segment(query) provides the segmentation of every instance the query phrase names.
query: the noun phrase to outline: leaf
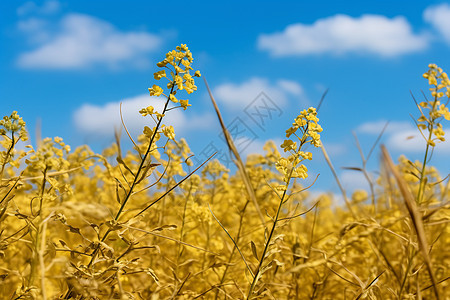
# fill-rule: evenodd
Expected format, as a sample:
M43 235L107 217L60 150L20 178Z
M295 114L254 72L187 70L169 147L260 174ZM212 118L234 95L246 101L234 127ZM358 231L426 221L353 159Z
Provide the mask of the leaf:
M76 227L72 226L68 224L66 226L68 227L70 232L75 233L81 235L80 229Z
M272 261L276 263L275 264L279 267L281 267L285 265L285 263L278 261L280 260L275 259Z
M271 243L270 242L269 246L276 244L277 241L283 241L285 234L280 234L272 238Z
M133 176L135 176L134 172L129 168L120 156L119 156L117 157L116 158L117 162L125 167L125 169L129 171Z
M341 169L347 170L362 171L360 172L364 171L360 168L358 167L341 167Z
M177 227L177 225L173 225L173 224L171 225L164 225L160 227L158 227L152 230L153 231L161 231L166 229L169 230L175 230Z
M15 215L17 218L22 219L28 219L28 216L24 214L17 212L16 211Z
M6 205L0 212L0 220L2 218L6 211L6 207L7 209Z
M267 238L269 234L268 235L268 230L266 226L265 228L264 232L264 236L265 242L267 242Z
M225 125L222 116L215 100L210 89L206 79L204 79L205 85L209 94L211 100L215 109L217 115L226 141L229 149L233 154L236 159L232 161L234 161L237 167L246 188L247 193L251 200L253 204L260 219L262 225L265 226L266 224L257 200L255 192L251 182L250 177L235 145L232 137L229 131Z
M179 267L190 264L197 261L197 259L189 259L183 262L184 263L179 264Z
M104 242L100 242L100 245L103 247L102 251L108 258L112 258L114 253L114 249L105 243Z
M271 268L272 268L273 262L274 261L270 261L267 265L261 268L260 274L262 275L268 270Z
M107 225L111 231L115 231L121 229L122 229L122 225L121 225L114 220L110 220L110 221L105 222L105 225Z
M159 280L154 271L152 270L154 269L148 268L145 270L146 274L150 275L154 280L157 285L159 285Z
M258 254L257 256L257 251L255 243L252 241L251 242L251 248L253 255L256 259L257 260L259 261Z
M218 268L222 266L231 266L236 265L232 263L220 262L215 262L209 267L212 268Z
M45 254L50 256L51 259L55 258L56 254L56 248L54 243L49 241L47 243L46 253Z
M437 287L437 281L433 269L432 262L429 255L429 247L426 234L424 227L422 214L407 184L394 164L386 148L383 145L381 149L382 150L383 160L384 163L387 168L394 177L396 181L399 188L400 192L404 199L405 205L409 213L415 232L417 236L419 246L432 283L436 299L440 299L439 294ZM424 186L426 186L426 176L424 179Z
M276 249L272 249L267 252L264 257L265 258L267 258L272 255L277 253L281 252L281 250L274 248Z

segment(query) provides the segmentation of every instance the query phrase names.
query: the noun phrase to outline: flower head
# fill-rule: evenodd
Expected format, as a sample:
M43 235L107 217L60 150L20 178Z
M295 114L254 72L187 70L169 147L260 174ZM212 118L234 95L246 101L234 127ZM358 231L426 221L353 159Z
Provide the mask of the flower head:
M302 145L309 143L316 147L321 147L320 132L322 132L322 128L318 123L319 120L317 116L317 112L315 108L311 107L307 110L303 110L295 119L290 128L286 130L286 135L287 139L282 143L281 147L285 152L289 152L291 154L286 158L281 158L276 162L276 167L284 176L284 181L287 185L291 178L300 178L304 179L308 177L307 168L301 162L312 159L312 154L309 152L301 151ZM290 139L293 134L297 138L297 142Z

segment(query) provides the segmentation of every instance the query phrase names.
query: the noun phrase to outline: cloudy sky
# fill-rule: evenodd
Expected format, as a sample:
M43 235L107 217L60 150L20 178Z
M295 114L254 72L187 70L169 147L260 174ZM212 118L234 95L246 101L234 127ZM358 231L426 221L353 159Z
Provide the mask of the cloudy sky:
M317 105L325 89L329 91L319 112L320 122L324 128L323 141L346 187L351 190L365 184L357 172L341 168L362 166L354 136L356 134L366 155L387 121L388 126L381 140L396 158L403 153L412 160L423 158L424 143L414 126L411 116L419 116L411 95L420 100L428 91L427 81L421 77L429 63L436 63L445 70L450 71L450 3L445 1L354 1L278 1L219 2L151 1L49 1L1 1L0 6L0 91L1 115L8 115L15 109L23 116L34 141L36 125L40 123L43 136L61 136L73 147L87 143L97 152L112 143L114 127L120 127L119 108L121 101L124 119L133 134L138 134L149 120L139 116L138 110L149 105L158 106L160 101L149 96L147 90L154 82L155 63L163 59L165 53L181 43L186 43L194 54L194 68L200 70L209 83L227 124L241 134L236 139L242 153L261 152L265 141L271 139L278 143L282 142L285 130L302 109ZM198 92L189 96L192 107L187 111L172 110L166 121L174 126L177 137L185 137L199 160L214 148L225 153L219 126L203 82L198 80ZM336 186L321 155L318 151L309 167L312 175L321 173L315 189L337 191ZM433 159L443 173L449 173L450 143L445 143L437 146ZM379 158L377 152L369 160L369 169L377 171Z

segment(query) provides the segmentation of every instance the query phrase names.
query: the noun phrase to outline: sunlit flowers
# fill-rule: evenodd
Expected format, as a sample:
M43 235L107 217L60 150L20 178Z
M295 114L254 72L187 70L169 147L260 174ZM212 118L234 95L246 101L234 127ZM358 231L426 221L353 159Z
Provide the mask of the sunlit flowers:
M445 133L440 122L443 119L450 120L450 113L447 106L448 100L450 97L450 81L447 74L435 64L430 64L427 72L423 74L424 78L428 79L428 82L431 86L430 90L432 95L432 99L421 102L417 105L422 115L417 120L417 126L429 145L434 147L436 145L436 141L445 141L444 137ZM428 135L423 133L424 130L428 130ZM445 104L440 102L444 100Z
M162 119L169 110L177 108L181 108L185 111L191 105L187 99L178 99L176 93L183 90L190 94L198 89L193 78L202 76L198 70L191 76L190 71L194 69L191 66L193 59L192 54L185 43L175 48L175 50L169 51L166 55L165 59L157 63L158 67L164 69L158 71L153 74L155 80L167 79L166 87L169 92L165 93L163 88L159 85L154 84L149 90L150 96L158 97L163 96L167 98L162 112L158 112L152 105L141 109L139 112L143 117L150 116L157 125L153 130L146 126L144 130L144 135L151 139L157 133L163 133L169 140L174 140L175 136L174 130L172 126L167 126L161 123Z
M322 128L318 123L317 112L315 108L311 107L307 110L303 110L296 118L289 129L286 130L286 135L287 139L280 145L282 149L290 154L287 158L281 158L276 162L276 167L284 176L284 182L288 185L291 178L299 178L304 179L308 177L307 168L301 163L305 160L312 160L312 155L310 152L302 151L302 146L308 143L312 144L315 147L320 147L321 144L320 139L320 132L322 132ZM284 190L286 186L282 186L277 189L280 190ZM296 136L296 141L291 140L291 136Z
M17 111L13 111L11 115L9 116L4 116L0 121L0 135L2 135L6 136L8 132L12 134L13 136L16 132L19 136L19 140L26 141L28 138L25 127L26 123L25 122L19 115Z

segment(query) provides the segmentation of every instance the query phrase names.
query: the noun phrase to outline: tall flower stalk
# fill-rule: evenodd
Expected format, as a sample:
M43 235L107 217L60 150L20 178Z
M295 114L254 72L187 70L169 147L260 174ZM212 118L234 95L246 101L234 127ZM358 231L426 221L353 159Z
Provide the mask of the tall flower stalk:
M276 194L279 198L279 203L277 209L276 214L273 218L273 224L265 243L264 249L259 260L258 266L254 274L253 279L248 292L247 299L252 299L256 285L264 272L270 268L275 260L273 260L266 264L266 260L270 255L269 247L273 245L272 239L278 223L282 219L280 216L282 207L289 199L288 189L291 183L297 178L306 179L308 176L308 171L306 166L301 163L306 160L312 160L312 152L303 151L305 144L311 144L315 147L321 147L320 134L322 128L318 123L317 112L315 108L311 107L307 110L303 110L297 117L290 128L286 130L286 139L281 146L285 152L289 153L288 158L280 158L276 164L276 167L281 174L284 175L283 184L276 187L277 192L282 192L282 195ZM293 135L297 139L292 139Z
M435 64L429 64L429 70L422 75L429 81L432 98L431 100L426 99L417 105L422 115L417 119L417 126L426 142L426 146L424 158L419 178L419 189L417 194L416 201L419 205L423 200L423 196L426 183L425 176L425 172L428 159L429 161L430 150L436 146L436 142L441 142L445 141L445 133L441 124L442 118L450 121L450 113L447 106L450 98L450 81L447 74ZM445 98L447 98L445 103L441 103L441 101L445 101Z
M177 99L176 95L178 91L185 90L189 95L198 89L195 84L194 77L201 77L200 71L195 71L194 75L190 74L193 59L192 54L185 44L182 44L175 49L167 53L165 59L157 63L157 67L163 69L154 73L154 79L159 80L165 78L168 80L167 87L168 93L164 93L164 89L158 85L154 84L149 90L150 96L165 96L165 103L162 112L157 112L153 106L149 106L140 110L139 113L143 116L150 116L156 125L152 128L145 126L143 132L148 141L148 145L144 154L139 152L141 159L137 169L133 174L133 179L123 199L117 199L121 205L114 218L113 223L119 222L118 221L135 190L136 186L146 178L148 173L155 165L151 163L151 155L153 151L157 151L156 142L160 139L161 133L171 140L175 138L174 130L172 126L167 126L162 123L165 114L170 110L178 108L187 109L191 104L186 100ZM89 266L91 266L97 255L100 248L100 244L104 242L108 236L113 231L114 225L106 231L92 255ZM172 102L175 106L169 107Z

